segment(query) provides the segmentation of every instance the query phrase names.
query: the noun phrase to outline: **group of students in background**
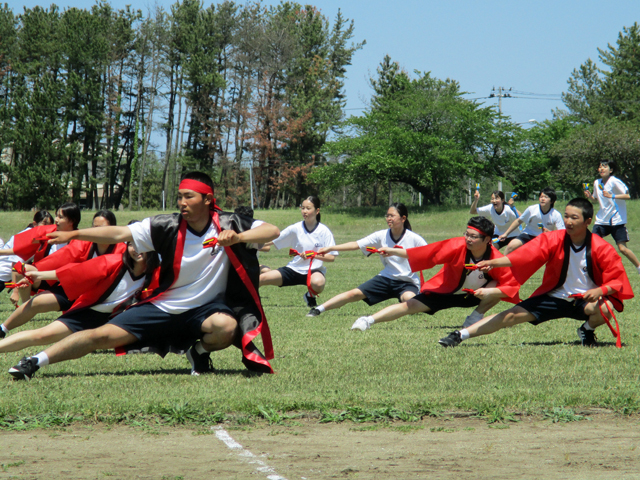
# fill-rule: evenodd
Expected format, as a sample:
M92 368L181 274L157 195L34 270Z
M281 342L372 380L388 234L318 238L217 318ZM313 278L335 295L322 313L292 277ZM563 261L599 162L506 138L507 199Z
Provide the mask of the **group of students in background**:
M640 261L626 245L629 240L626 222L627 186L613 175L615 163L603 161L592 193L585 187L585 198L571 199L562 216L554 207L557 195L551 187L541 190L538 203L520 213L501 191L492 192L490 205L478 207L480 193L477 189L469 213L477 215L468 221L463 236L429 244L411 229L406 205L394 202L384 214L388 227L355 241L336 245L332 232L321 221L319 198L312 196L301 202L302 221L282 229L253 219L253 211L244 207L232 214L219 213L213 197L213 182L198 171L184 178L179 190L179 214L156 216L137 225L117 228L114 214L105 210L95 214L92 229L76 232L81 213L73 203L58 208L54 226L43 212L37 212L33 225L11 239L0 251L0 282L13 281L26 288L16 290L40 292L25 302L0 327L0 338L41 312L60 311L64 314L52 324L37 330L24 331L0 340L0 353L20 350L29 346L58 342L62 345L23 360L9 372L17 378L29 378L42 366L83 355L98 348L130 348L159 347L151 351L186 351L194 375L211 371L209 352L234 345L241 349L245 366L270 373L271 341L257 290L262 287L305 285L304 303L311 308L306 317L317 317L330 310L361 300L371 306L395 297L400 302L354 321L352 330L368 330L375 324L422 312L432 315L441 310L458 307L474 309L461 323L462 327L439 341L442 346L452 347L467 339L524 322L536 324L555 318L572 318L584 321L577 333L584 346L596 345L595 328L607 322L620 345L620 331L610 325L633 293L619 255L602 237L611 234L620 250L640 272ZM334 262L339 252L356 250L380 257L384 269L373 278L318 305L317 298L326 285L326 262ZM273 248L288 248L292 260L278 270L258 265L256 251ZM546 264L542 285L528 300L520 301L519 288L533 273ZM504 312L486 317L485 313L502 300L516 305ZM438 265L443 267L426 283L417 273ZM175 336L179 334L182 319L190 332L177 350ZM242 294L233 302L227 283L238 280ZM99 340L73 334L96 329L101 333ZM600 204L592 234L587 230L593 218L592 202ZM257 350L251 340L262 333L265 354ZM8 263L20 264L9 279ZM205 256L201 249L212 248ZM498 251L505 247L505 257Z

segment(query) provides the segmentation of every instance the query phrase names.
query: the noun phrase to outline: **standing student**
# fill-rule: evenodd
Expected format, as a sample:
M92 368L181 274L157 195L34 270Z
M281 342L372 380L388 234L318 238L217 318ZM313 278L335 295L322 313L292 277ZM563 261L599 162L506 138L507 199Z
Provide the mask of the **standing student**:
M603 238L611 234L620 252L627 257L640 273L640 262L634 253L627 246L629 235L626 227L627 217L626 200L630 198L627 186L619 179L612 174L616 171L615 161L605 160L599 163L598 171L601 178L595 180L593 194L586 188L584 194L590 201L599 203L600 208L597 213L593 233Z
M156 252L138 254L130 244L123 253L112 253L93 258L83 263L71 263L52 271L30 271L26 275L38 281L49 280L59 281L70 299L74 300L72 307L56 320L48 325L38 329L22 331L5 339L0 342L0 353L18 351L31 346L44 345L56 342L78 331L95 328L104 324L113 316L120 312L151 283L154 271L159 263ZM23 373L18 369L13 369L9 372L19 378L23 378Z
M554 207L557 198L554 188L547 187L540 192L538 205L533 205L527 208L518 219L514 221L504 233L499 237L501 241L506 240L512 232L516 230L520 224L524 224L525 227L521 234L509 242L505 251L505 256L538 236L542 233L551 231L564 229L564 223L561 214Z
M516 229L503 239L499 237L506 233L510 225L517 220L519 214L515 208L511 206L513 199L509 200L510 204L505 203L505 197L503 192L499 190L492 191L490 204L479 208L477 207L480 197L480 193L477 188L474 193L474 200L470 208L470 214L477 215L490 219L494 223L495 227L493 238L495 240L494 245L497 249L501 249L518 236Z
M316 196L310 196L301 203L302 221L287 227L281 232L280 236L271 242L277 249L286 248L293 249L299 253L284 267L264 272L260 276L260 286L271 285L281 287L296 285L307 285L308 290L303 297L306 304L310 307L317 306L316 296L324 290L326 269L323 265L324 261L333 262L338 251L331 251L319 256L315 256L322 247L334 245L335 241L331 231L321 222L320 201ZM310 252L308 256L305 252Z
M55 311L67 311L73 303L68 297L65 290L58 282L41 282L37 279L31 288L40 292L16 309L0 326L0 338L6 337L9 331L25 324L37 314ZM81 263L101 255L111 253L122 255L126 250L126 244L122 243L117 245L102 244L80 241L73 241L65 249L60 249L36 262L31 266L26 266L25 271L48 271L55 270L65 265L76 263ZM101 210L95 214L92 223L94 228L107 226L116 225L116 219L114 214L107 210ZM23 284L28 285L27 280L21 280Z
M568 203L564 215L566 229L547 233L537 238L508 256L481 262L479 268L492 268L491 272L511 269L518 282L523 283L545 264L545 269L541 286L527 299L508 310L488 317L473 325L453 332L438 342L445 347L455 347L466 339L493 333L501 329L523 323L538 325L549 320L561 318L571 318L585 322L576 330L583 346L596 346L595 328L605 323L605 315L611 319L610 307L622 312L623 301L633 297L633 293L620 258L610 244L587 230L593 216L593 207L585 198L575 198Z
M194 376L210 370L209 352L235 345L241 349L245 367L262 372L272 372L268 359L273 358L271 339L257 290L259 269L255 249L246 248L248 244L269 242L279 235L277 227L264 223L253 228L252 219L219 210L216 206L211 178L203 172L190 172L183 177L178 190L179 213L155 216L132 225L95 228L66 233L58 232L49 234L52 243L78 239L99 243L131 242L138 253L156 251L161 259L158 287L145 299L98 328L75 333L48 348L36 357L29 357L15 367L27 378L44 365L79 358L97 349L149 347L162 352L188 349L187 356ZM253 339L262 333L265 356L254 346Z
M420 285L418 275L412 271L406 258L395 256L380 256L380 258L384 268L378 275L350 291L344 292L330 299L317 307L312 308L306 316L311 317L317 316L325 311L342 307L346 304L362 300L370 306L395 297L400 301L406 301L418 294ZM348 251L360 249L364 255L369 256L373 254L367 251L367 247L378 249L385 247L408 249L428 245L425 240L411 230L407 207L401 203L393 203L386 212L385 219L389 228L375 232L368 236L357 241L333 246L322 247L318 253L323 254L332 251Z
M408 259L411 270L415 272L433 268L436 265L443 265L442 269L428 281L423 284L419 294L405 302L390 306L370 316L358 318L351 328L366 331L375 323L391 321L406 315L423 312L432 315L441 310L457 307L462 308L476 308L465 320L464 325L470 325L482 319L484 314L501 300L517 302L519 286L508 268L497 272L484 273L474 266L481 261L503 256L490 244L494 228L493 222L483 217L473 217L468 222L463 237L454 238L407 250L396 248L382 248L384 254L400 256Z

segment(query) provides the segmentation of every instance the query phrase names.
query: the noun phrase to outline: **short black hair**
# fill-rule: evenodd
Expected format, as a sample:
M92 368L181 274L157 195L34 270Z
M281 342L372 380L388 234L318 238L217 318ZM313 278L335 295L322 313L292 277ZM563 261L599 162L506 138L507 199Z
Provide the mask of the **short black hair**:
M52 225L54 222L54 220L50 213L46 210L39 210L34 214L33 221L32 225L35 226L41 223L42 222L49 222L47 223L42 223L45 224Z
M79 224L81 220L81 213L79 208L76 204L72 202L68 202L61 205L58 209L60 214L71 221L73 226L73 230L77 230Z
M100 217L101 217L107 220L110 226L116 226L117 222L115 214L112 211L104 209L97 211L93 217L93 219Z
M551 207L553 207L554 206L557 199L557 196L555 191L556 190L551 187L545 187L540 193L540 194L544 194L551 199Z
M486 237L492 237L494 232L495 227L492 221L487 218L479 216L477 216L470 219L467 224L468 227L472 227L482 232Z
M584 198L578 197L573 199L568 202L567 207L570 206L581 210L583 218L585 221L593 218L593 206L591 202Z
M610 169L611 173L612 173L617 170L617 166L614 160L608 159L604 159L606 160L601 160L598 164L598 166L603 165L607 165Z
M210 176L204 172L196 171L192 171L194 172L189 172L182 176L182 180L195 180L205 184L210 187L214 192L214 184Z
M408 230L412 230L410 223L408 219L408 210L405 204L404 204L400 202L393 202L389 207L389 208L393 208L397 211L401 218L403 216L405 217L404 228Z
M496 197L501 199L504 203L505 201L505 196L503 192L499 190L496 190L492 192L492 195Z

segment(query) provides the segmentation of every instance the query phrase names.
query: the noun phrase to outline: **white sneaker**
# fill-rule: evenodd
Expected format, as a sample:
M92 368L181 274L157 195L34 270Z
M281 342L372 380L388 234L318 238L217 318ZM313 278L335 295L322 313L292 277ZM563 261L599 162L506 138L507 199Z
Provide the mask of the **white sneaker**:
M372 323L369 323L368 317L359 317L354 323L351 328L351 330L355 330L357 329L363 331L370 329Z

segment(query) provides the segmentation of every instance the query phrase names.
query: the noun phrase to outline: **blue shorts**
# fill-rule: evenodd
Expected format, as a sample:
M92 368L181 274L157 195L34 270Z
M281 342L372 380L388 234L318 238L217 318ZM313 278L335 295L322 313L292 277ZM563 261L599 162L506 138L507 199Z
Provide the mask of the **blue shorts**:
M449 294L427 293L420 293L413 298L419 301L430 309L426 313L432 315L441 310L452 308L467 308L479 306L481 300L473 295L464 293L460 294Z
M413 282L402 281L378 275L357 287L366 297L363 301L369 306L374 305L383 301L394 298L401 300L401 296L406 292L411 292L418 295L419 289Z
M89 308L73 312L63 315L57 319L70 329L74 333L85 330L98 328L108 322L111 315L111 313L98 312Z
M569 301L544 294L527 299L515 305L524 309L534 316L535 320L531 321L530 324L537 325L543 323L549 320L561 318L569 318L584 321L588 320L589 316L585 314L584 309L588 303L585 300L578 298Z
M277 269L280 273L282 277L282 283L281 287L299 285L307 285L307 274L299 273L290 268L285 266ZM312 274L318 272L324 275L324 273L320 270L312 270Z
M129 308L109 321L108 323L119 327L136 337L139 344L161 348L171 345L179 349L188 349L192 344L203 336L201 325L212 314L220 312L233 316L232 310L224 303L212 302L179 314L170 314L163 311L151 303L147 303Z
M628 231L625 224L620 225L595 225L593 228L593 233L603 238L611 234L616 244L625 243L629 242L629 236Z

